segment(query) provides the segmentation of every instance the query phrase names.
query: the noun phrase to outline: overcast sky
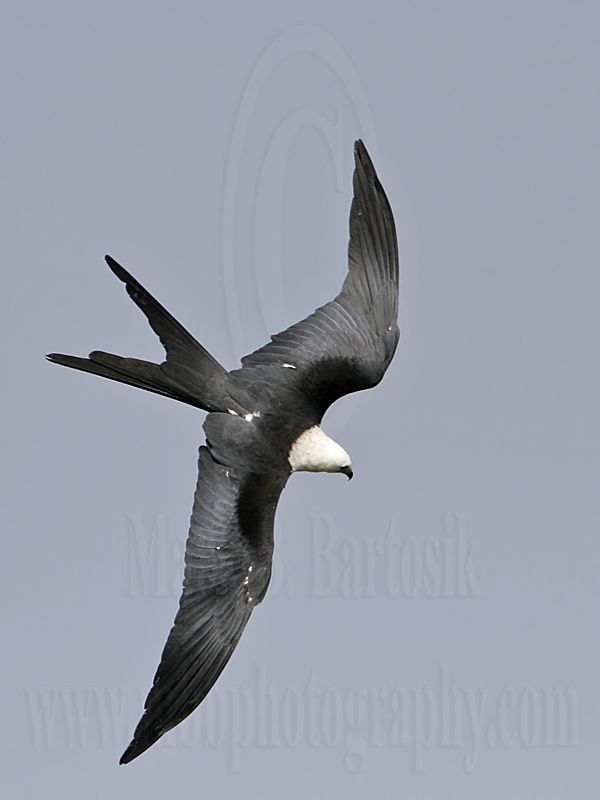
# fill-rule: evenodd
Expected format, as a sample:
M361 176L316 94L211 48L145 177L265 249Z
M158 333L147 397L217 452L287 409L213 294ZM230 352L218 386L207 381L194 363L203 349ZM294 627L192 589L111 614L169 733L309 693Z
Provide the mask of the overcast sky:
M2 664L3 786L13 798L282 798L401 798L405 800L544 800L598 797L599 405L600 9L596 2L278 2L4 2L0 13L0 61L2 78L1 313L4 383L2 441L4 646ZM380 388L339 402L323 425L352 455L356 477L299 475L289 482L278 509L273 584L212 693L191 718L128 767L117 766L139 716L178 602L203 413L171 401L51 365L42 356L51 350L82 355L95 348L160 361L161 346L102 259L107 251L123 263L226 367L335 295L344 278L354 138L365 139L396 214L402 265L400 349Z

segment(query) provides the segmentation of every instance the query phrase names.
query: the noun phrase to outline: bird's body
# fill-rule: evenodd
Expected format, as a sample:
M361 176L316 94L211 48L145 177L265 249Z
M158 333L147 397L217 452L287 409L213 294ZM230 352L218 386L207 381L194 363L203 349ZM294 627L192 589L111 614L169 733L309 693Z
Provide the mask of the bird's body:
M133 739L120 761L127 764L187 716L202 701L224 668L254 608L264 597L271 575L274 519L278 500L292 472L304 470L342 473L352 478L352 464L346 451L323 433L320 424L326 409L341 396L377 385L395 353L399 335L397 324L399 269L395 228L391 209L363 143L355 144L354 196L350 217L349 270L339 295L306 319L272 337L271 342L242 359L242 368L228 373L123 267L107 256L107 262L159 336L168 356L162 365L95 351L87 359L52 353L49 360L180 400L208 411L204 426L207 444L200 447L198 479L185 555L184 587L179 609Z

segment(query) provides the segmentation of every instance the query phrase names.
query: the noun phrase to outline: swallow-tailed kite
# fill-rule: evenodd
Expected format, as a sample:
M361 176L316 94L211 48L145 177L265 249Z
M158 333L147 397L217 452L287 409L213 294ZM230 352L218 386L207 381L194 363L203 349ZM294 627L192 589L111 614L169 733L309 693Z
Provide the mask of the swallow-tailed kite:
M190 714L206 696L230 658L255 606L262 601L270 581L275 510L282 491L292 472L305 471L353 474L350 455L322 431L320 424L325 411L338 397L378 385L391 361L398 342L399 259L393 214L364 144L360 140L355 143L354 194L350 213L349 268L339 295L305 319L271 338L269 343L242 359L242 368L228 372L113 258L106 256L107 265L125 285L128 294L146 316L167 354L161 365L95 350L86 358L57 354L48 355L50 361L170 397L209 412L204 423L206 442L199 450L199 472L186 548L183 593L142 716L120 763L129 763Z

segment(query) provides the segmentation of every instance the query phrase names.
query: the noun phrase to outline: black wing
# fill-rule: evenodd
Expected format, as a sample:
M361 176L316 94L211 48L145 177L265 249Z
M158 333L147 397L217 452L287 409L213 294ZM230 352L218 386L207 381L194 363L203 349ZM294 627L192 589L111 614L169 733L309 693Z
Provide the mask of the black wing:
M131 743L121 758L120 763L130 762L191 713L208 693L228 661L256 604L263 598L270 580L275 507L287 476L268 484L260 485L261 478L250 476L241 481L213 459L208 448L202 445L199 457L199 474L186 549L184 587L179 609L164 649L152 688L146 700L144 713L136 729Z
M349 270L341 291L335 299L317 310L306 319L271 337L271 342L242 359L243 369L232 373L242 384L251 385L254 379L253 373L279 368L278 383L285 373L288 381L310 401L319 419L330 404L346 394L375 386L382 378L394 354L399 338L397 323L399 284L399 259L395 225L391 208L364 144L360 140L355 143L354 195L350 213Z

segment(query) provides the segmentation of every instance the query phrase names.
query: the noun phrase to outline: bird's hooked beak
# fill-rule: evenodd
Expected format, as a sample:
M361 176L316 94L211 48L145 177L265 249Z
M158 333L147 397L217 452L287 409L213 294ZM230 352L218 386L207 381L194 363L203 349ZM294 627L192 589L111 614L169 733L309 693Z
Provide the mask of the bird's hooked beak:
M347 476L348 480L351 480L353 476L353 470L351 465L349 465L341 468L341 472Z

